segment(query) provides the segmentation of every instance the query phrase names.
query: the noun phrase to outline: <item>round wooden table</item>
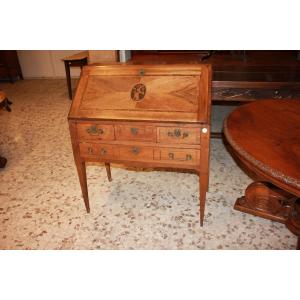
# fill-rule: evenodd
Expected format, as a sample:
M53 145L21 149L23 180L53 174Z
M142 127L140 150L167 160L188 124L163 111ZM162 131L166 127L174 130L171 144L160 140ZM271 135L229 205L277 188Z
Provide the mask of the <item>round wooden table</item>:
M238 159L242 166L247 168L255 178L255 182L251 183L247 188L243 197L237 199L234 208L240 211L248 213L275 221L285 223L289 230L298 236L297 250L300 249L300 101L294 100L260 100L239 107L228 116L224 123L224 133L227 140L231 147L233 153Z

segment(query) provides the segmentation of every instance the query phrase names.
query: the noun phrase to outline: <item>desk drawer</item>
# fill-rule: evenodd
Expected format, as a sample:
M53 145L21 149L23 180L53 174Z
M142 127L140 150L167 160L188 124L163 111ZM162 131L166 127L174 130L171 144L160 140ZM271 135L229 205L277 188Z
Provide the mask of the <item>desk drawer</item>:
M158 127L158 142L163 143L170 143L191 144L199 144L200 142L200 128L195 128L173 127Z
M77 125L77 129L78 137L81 140L114 140L114 129L113 125L106 125L90 123L83 123Z
M80 143L79 146L80 152L80 156L86 158L96 158L101 160L102 159L111 159L116 158L116 149L114 145L99 144L85 143Z
M144 160L148 161L149 160L153 160L153 151L154 151L152 147L136 146L126 146L120 145L119 147L118 145L119 152L119 156L120 160L127 160L140 161Z
M190 164L194 165L199 163L200 157L200 151L195 149L186 149L166 148L162 148L160 151L160 160L165 161L177 163Z
M116 138L117 140L128 141L147 141L152 142L150 141L155 141L155 133L154 128L153 126L139 125L131 124L133 125L115 125L115 132Z

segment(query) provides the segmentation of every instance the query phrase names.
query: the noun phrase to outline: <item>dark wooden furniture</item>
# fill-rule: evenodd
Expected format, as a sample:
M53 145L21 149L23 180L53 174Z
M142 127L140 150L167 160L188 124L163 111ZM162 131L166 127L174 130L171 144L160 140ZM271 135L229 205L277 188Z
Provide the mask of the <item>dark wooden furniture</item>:
M13 83L15 80L20 79L18 78L23 79L22 71L19 62L17 54L17 51L13 50L0 50L0 80L8 80Z
M300 245L300 160L300 101L288 100L263 100L241 106L231 113L224 123L224 132L227 140L232 148L233 152L241 163L253 173L256 181L248 186L243 197L238 199L235 204L235 209L258 216L272 220L284 223L292 232L298 236L298 250Z
M209 169L209 153L211 86L211 69L209 65L192 64L186 65L152 65L117 64L104 66L90 66L84 67L68 118L75 162L77 167L82 192L87 212L90 211L85 165L88 161L105 163L109 180L111 180L110 167L110 162L123 163L132 166L177 168L194 170L199 173L200 195L200 223L203 224L206 193L208 189Z
M245 58L241 59L231 54L232 52L219 51L213 54L209 60L213 67L213 99L215 103L219 101L238 102L245 102L263 99L300 99L300 62L297 58L297 51L246 51Z
M65 66L66 75L68 91L69 95L69 99L72 100L72 90L71 81L70 68L73 67L80 67L82 70L82 67L88 64L88 51L84 51L64 58L63 59Z
M134 62L171 63L199 63L203 62L211 64L213 69L212 96L213 105L236 105L262 99L295 99L300 100L300 62L297 58L297 51L243 51L240 56L236 51L213 51L212 55L208 56L203 56L203 51L158 51L133 51L132 60ZM211 137L221 137L221 132L212 132Z

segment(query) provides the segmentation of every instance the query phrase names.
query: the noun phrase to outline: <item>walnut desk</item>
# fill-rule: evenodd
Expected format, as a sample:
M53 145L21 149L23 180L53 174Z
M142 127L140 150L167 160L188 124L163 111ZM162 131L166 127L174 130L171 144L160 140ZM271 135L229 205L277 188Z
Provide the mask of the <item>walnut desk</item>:
M263 100L254 102L239 107L229 115L224 124L224 133L236 156L245 167L253 173L255 181L248 186L245 192L245 196L238 199L235 204L235 209L271 220L283 223L295 234L298 236L298 244L297 249L300 249L300 102L293 100Z
M200 223L203 224L206 193L208 189L209 169L210 114L211 104L211 65L199 64L174 64L156 65L113 64L84 66L68 118L74 157L78 173L86 210L90 211L85 162L105 162L108 177L111 181L110 162L123 163L131 166L177 168L194 170L199 174L200 196Z

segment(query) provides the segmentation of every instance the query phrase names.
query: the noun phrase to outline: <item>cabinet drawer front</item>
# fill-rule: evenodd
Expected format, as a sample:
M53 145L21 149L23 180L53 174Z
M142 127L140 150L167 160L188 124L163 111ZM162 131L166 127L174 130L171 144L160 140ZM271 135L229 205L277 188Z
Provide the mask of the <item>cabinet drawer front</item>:
M113 125L105 125L97 124L89 123L91 124L85 123L81 124L78 124L77 127L78 138L81 140L114 140L114 129Z
M112 145L99 144L85 143L80 143L79 145L80 153L81 157L90 158L105 159L109 159L116 158L116 154L115 147Z
M199 144L200 142L200 128L193 128L173 127L159 127L158 130L158 142L163 143L172 143L191 144Z
M139 125L135 126L137 125L131 124L133 125L116 125L115 128L116 139L118 140L129 141L131 140L136 141L154 141L155 139L155 134L153 126Z
M195 164L199 163L200 157L200 152L199 150L191 149L186 149L166 148L162 148L160 151L160 159L164 161L169 161L169 162L173 161L174 163Z
M153 149L152 147L134 146L118 146L119 152L119 156L120 160L139 160L137 161L144 160L153 160Z

